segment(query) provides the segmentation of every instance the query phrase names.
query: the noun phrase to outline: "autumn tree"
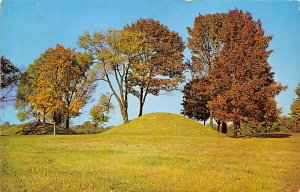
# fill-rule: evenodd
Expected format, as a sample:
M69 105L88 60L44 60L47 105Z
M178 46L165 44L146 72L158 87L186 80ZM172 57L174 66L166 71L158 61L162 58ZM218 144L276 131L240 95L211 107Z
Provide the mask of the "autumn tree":
M95 70L98 79L107 83L115 99L117 100L124 123L128 123L128 105L129 83L129 75L131 68L132 61L138 56L138 50L141 48L145 41L145 37L141 32L128 30L108 30L106 33L96 32L92 35L87 32L82 36L79 37L79 41L78 43L80 47L86 50L89 54L93 56L94 62L96 63Z
M290 114L293 119L294 119L295 123L294 128L295 126L295 133L296 131L296 126L297 128L296 122L299 121L300 121L300 83L298 83L298 85L295 90L295 92L297 96L296 100L295 98L290 108L291 109L291 113Z
M138 55L131 61L129 77L128 81L130 93L137 97L139 100L139 116L143 115L143 109L146 99L149 94L156 96L160 95L161 93L170 92L178 89L178 84L184 81L183 70L184 70L183 57L184 57L183 52L185 48L182 38L175 32L168 29L167 26L161 24L157 21L152 19L141 19L125 27L126 30L137 31L145 35L146 40L141 45L138 50Z
M226 16L224 20L222 29L220 33L224 44L220 53L215 59L215 63L209 72L210 82L215 89L222 93L215 96L209 101L209 105L213 110L216 117L223 120L233 122L234 126L234 137L240 137L240 125L246 118L258 122L266 121L273 116L274 111L276 111L276 105L275 96L285 88L274 80L274 75L268 62L268 58L272 51L267 48L272 37L265 34L261 24L260 20L255 21L249 12L245 13L239 10L231 10Z
M35 89L33 82L37 81L38 75L39 70L38 72L37 66L42 64L42 60L41 59L37 59L30 65L29 65L25 72L21 75L20 82L18 86L16 98L15 103L15 107L18 111L17 114L17 118L22 122L28 119L34 118L39 122L42 118L44 123L46 120L45 112L45 108L43 108L42 112L40 112L36 111L30 103L28 97L28 95L34 93ZM42 108L42 105L41 107L38 108Z
M114 107L112 103L111 102L111 95L107 94L105 94L100 96L98 103L91 108L90 113L92 120L95 125L95 127L98 127L98 125L102 126L107 122L108 122L110 118L109 113L111 113L114 109Z
M201 78L193 79L184 86L183 93L183 102L182 104L183 108L181 113L186 116L192 119L199 121L204 121L204 126L206 121L210 116L209 109L207 105L210 98L209 93L207 93L208 89L208 83L207 78L203 77Z
M89 69L92 64L92 58L90 55L83 53L79 53L69 48L65 48L61 45L57 44L55 48L50 48L46 50L44 54L42 54L40 58L42 64L37 65L38 76L33 83L34 91L27 96L30 103L36 111L45 113L45 115L55 123L62 122L62 117L65 122L65 128L69 129L70 118L76 117L80 114L80 110L90 98L95 86L95 79L93 74L89 73Z
M220 36L220 32L223 27L224 18L225 14L221 13L212 14L200 15L195 18L193 28L187 28L189 36L188 41L188 47L191 51L191 57L192 61L187 63L187 66L190 70L192 74L192 80L199 77L201 78L203 77L207 78L207 81L210 82L210 75L209 71L213 68L216 63L216 59L220 52L223 47L224 42L222 40ZM218 90L213 87L211 83L208 83L208 90L209 100L211 100L214 94L215 96ZM213 129L213 111L210 107L209 111L210 113L210 125ZM201 106L204 108L207 106Z
M18 84L21 76L21 72L19 68L14 65L11 61L7 59L3 56L2 55L0 59L1 61L1 91L0 100L1 104L3 102L11 101L15 99L15 95L13 94L14 90L14 89Z

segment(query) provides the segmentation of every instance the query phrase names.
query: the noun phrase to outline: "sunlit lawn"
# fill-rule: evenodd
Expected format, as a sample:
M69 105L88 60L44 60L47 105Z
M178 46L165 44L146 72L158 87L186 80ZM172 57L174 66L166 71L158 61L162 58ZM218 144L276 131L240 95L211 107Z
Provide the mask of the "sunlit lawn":
M202 126L197 127L194 122L187 121L185 118L173 115L176 120L156 123L153 119L146 116L143 121L134 121L125 126L96 135L80 135L64 136L60 135L36 136L1 136L1 162L0 191L146 191L297 191L300 187L300 134L288 138L270 138L266 139L256 138L247 138L235 139L216 134L210 134L209 128ZM179 132L185 128L191 130L191 126L204 129L204 132L191 132L185 135ZM146 134L129 134L131 130L144 130L147 125L151 131ZM171 131L166 128L171 125L175 128Z

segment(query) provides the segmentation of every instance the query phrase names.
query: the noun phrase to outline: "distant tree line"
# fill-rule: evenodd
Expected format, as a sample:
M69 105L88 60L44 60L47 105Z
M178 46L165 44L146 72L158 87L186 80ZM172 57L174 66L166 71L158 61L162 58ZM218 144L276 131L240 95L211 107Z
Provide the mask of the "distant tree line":
M183 91L182 114L199 121L206 121L210 118L210 125L213 126L213 118L217 123L218 131L227 133L227 122L232 122L234 126L234 137L239 137L241 133L240 129L242 123L251 123L256 126L268 126L278 120L280 114L274 97L286 88L274 80L274 75L268 62L268 58L272 51L268 49L272 36L266 35L259 19L255 21L250 13L236 9L225 13L208 14L196 16L193 28L187 28L189 36L187 46L191 50L192 58L184 63L184 55L185 43L179 35L158 21L151 19L140 19L120 30L113 29L103 32L85 33L78 38L78 46L84 50L83 54L75 49L66 48L58 44L53 48L49 48L43 53L22 73L7 60L0 59L5 63L12 66L8 73L1 70L1 79L7 79L7 84L18 87L14 106L18 109L18 118L22 121L29 119L46 122L51 122L57 125L64 123L64 128L69 129L70 119L79 116L83 107L90 99L96 87L98 81L106 83L111 92L101 96L97 104L91 108L90 115L95 126L103 126L109 119L109 114L113 111L114 107L111 102L111 98L116 99L124 123L128 123L129 94L135 96L139 101L138 117L142 115L147 96L152 95L156 96L179 89L179 85L186 82ZM297 98L293 103L291 116L299 121L299 103ZM2 74L8 74L6 78L2 78ZM1 87L7 86L1 82ZM6 98L1 95L1 101ZM295 93L300 94L298 88Z

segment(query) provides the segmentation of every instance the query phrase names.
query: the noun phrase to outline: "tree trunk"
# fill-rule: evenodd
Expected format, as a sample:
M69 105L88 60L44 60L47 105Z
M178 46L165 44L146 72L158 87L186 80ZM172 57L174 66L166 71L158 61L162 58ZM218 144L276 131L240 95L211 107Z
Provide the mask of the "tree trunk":
M205 126L206 122L204 119L204 122L203 120Z
M221 132L221 121L219 120L217 120L217 131L220 132Z
M56 132L56 123L54 121L54 126L53 133L55 136Z
M143 105L144 104L140 103L139 113L138 117L141 117L143 114Z
M234 132L233 137L235 138L239 138L241 134L240 126L240 122L234 122Z
M67 114L65 125L65 129L69 129L70 120L69 122L70 117L68 115Z
M43 123L47 122L46 121L46 109L44 107L43 112Z
M227 133L227 123L223 121L222 122L222 133L225 134Z
M123 121L124 124L128 123L128 116L127 109L125 107L121 106L121 103L120 105L120 109Z
M213 130L213 114L211 108L210 111L210 126Z
M143 88L140 88L140 92L139 103L139 113L138 117L141 117L143 114Z

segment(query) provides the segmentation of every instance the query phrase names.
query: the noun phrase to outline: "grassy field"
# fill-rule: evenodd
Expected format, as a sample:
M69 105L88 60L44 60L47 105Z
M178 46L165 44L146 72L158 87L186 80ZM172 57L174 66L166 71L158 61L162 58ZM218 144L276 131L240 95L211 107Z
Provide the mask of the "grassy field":
M1 141L1 160L0 191L122 191L268 191L297 191L300 187L300 134L287 138L248 138L234 139L215 132L210 129L184 117L172 114L162 113L154 113L142 117L103 133L94 135L58 135L24 136L20 135L0 137Z

